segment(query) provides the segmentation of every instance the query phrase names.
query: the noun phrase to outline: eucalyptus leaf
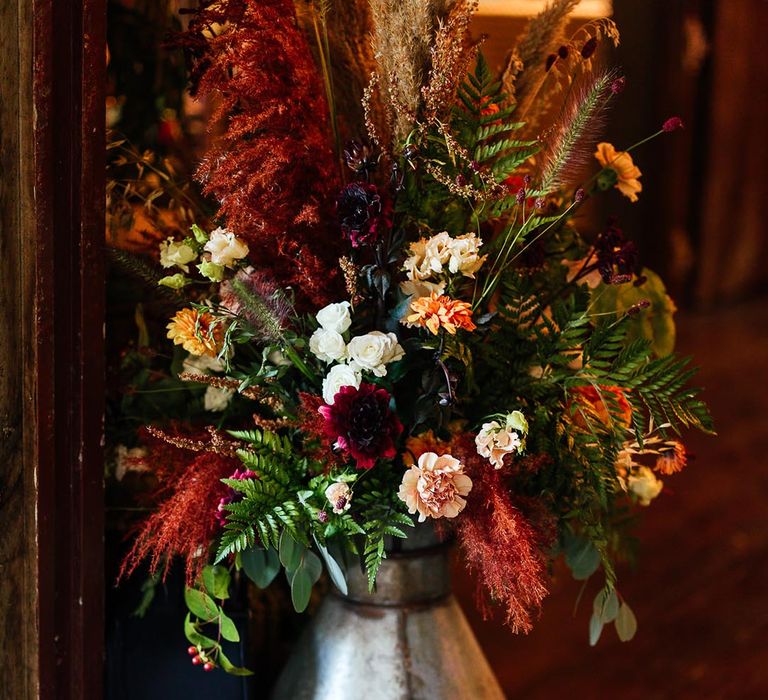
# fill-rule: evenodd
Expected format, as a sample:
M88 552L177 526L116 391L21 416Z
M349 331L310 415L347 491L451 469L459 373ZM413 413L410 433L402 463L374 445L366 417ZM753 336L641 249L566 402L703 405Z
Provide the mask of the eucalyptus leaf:
M208 565L203 569L202 576L203 583L208 593L214 598L223 600L229 598L229 592L230 576L229 572L225 567Z
M224 613L222 612L219 619L219 626L222 637L228 641L233 642L240 642L240 636L234 621Z
M326 547L315 538L315 542L324 560L329 577L340 592L345 596L348 592L348 588L345 573L341 566L334 558Z
M618 614L619 608L619 602L615 589L611 588L610 590L604 588L596 595L593 605L593 613L600 619L603 624L607 624L615 620Z
M603 629L603 623L597 616L593 614L590 619L589 630L589 640L590 646L595 646L599 640Z
M621 603L615 622L616 631L619 638L622 642L630 641L635 635L637 631L637 621L635 616L629 605L625 602Z
M215 619L219 614L219 609L213 599L204 592L194 588L186 587L184 595L186 605L193 615L200 619L207 621Z
M309 550L306 550L300 567L307 571L308 574L313 585L318 581L322 573L322 563L319 557L313 552Z
M567 539L564 545L566 562L572 572L573 577L577 580L586 580L596 571L600 563L600 553L591 542L585 538L571 536Z
M287 530L283 530L279 543L279 557L280 561L287 571L294 571L299 565L305 548L301 543L297 542Z
M277 552L273 549L251 548L240 553L242 566L246 574L253 582L258 587L262 589L267 588L272 582L279 572L281 567L281 563Z
M310 572L305 566L300 566L293 574L290 580L291 594L292 603L296 612L300 613L307 609L310 598L313 584Z

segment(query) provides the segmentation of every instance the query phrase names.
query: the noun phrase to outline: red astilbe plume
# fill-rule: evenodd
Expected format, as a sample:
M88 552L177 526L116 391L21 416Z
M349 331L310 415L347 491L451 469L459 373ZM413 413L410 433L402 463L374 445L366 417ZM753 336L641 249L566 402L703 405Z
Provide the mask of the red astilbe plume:
M228 495L228 487L221 482L222 478L229 477L241 463L235 458L208 452L193 452L156 441L153 445L149 443L147 460L158 476L158 486L154 493L159 501L157 509L141 524L132 548L124 558L118 578L130 575L142 561L148 560L151 574L155 573L162 567L163 576L167 575L172 559L178 556L185 560L186 581L189 585L196 580L206 562L207 550L219 530L215 511L221 499Z
M196 175L204 183L204 192L220 201L219 215L230 229L249 242L249 258L257 267L268 268L279 284L294 286L299 306L322 305L341 296L342 288L338 266L342 240L334 221L333 202L340 186L331 140L327 107L321 81L308 44L297 23L292 0L220 0L202 2L187 30L176 42L186 49L191 62L191 93L200 98L209 98L216 106L211 122L221 124L221 134L214 139Z
M491 615L491 602L501 603L506 609L506 622L515 633L531 631L533 616L539 611L543 598L548 594L544 560L541 548L542 535L533 524L513 502L498 470L476 454L472 436L461 436L453 441L451 453L462 462L473 483L473 489L467 500L467 507L456 521L457 538L463 548L469 568L477 574L478 585L477 596L479 607L486 618Z

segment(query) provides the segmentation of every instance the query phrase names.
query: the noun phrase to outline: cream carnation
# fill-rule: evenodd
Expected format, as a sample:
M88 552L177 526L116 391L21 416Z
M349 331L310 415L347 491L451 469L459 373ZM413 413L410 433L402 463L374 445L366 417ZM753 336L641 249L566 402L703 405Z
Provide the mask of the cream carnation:
M341 514L348 510L351 506L352 492L350 488L346 483L341 482L337 482L330 485L325 491L325 497L332 506L334 514Z
M418 464L413 466L404 474L399 491L398 496L407 506L410 514L419 513L419 522L424 522L427 517L436 518L454 518L466 507L466 498L472 488L472 481L464 472L461 462L448 454L438 455L433 452L426 452L419 457Z
M520 411L513 411L505 417L504 426L497 421L493 421L485 423L475 439L477 451L479 455L488 459L496 469L501 469L504 465L504 458L509 454L520 452L524 449L525 440L528 430L528 425L526 419Z
M345 333L349 328L351 324L350 306L349 302L344 301L339 303L333 303L328 305L319 311L316 315L316 319L322 328L331 331L341 334Z
M346 343L341 335L335 331L325 329L321 327L315 331L310 338L309 345L311 352L322 361L329 363L336 361L341 361L345 359L347 354L347 350Z
M415 298L428 297L433 293L441 296L445 290L445 282L434 282L418 280L408 280L400 283L400 289L405 296L411 296Z
M234 265L236 261L245 258L249 251L247 244L243 241L235 236L235 234L224 228L217 228L210 235L209 239L204 246L204 250L210 254L210 261L215 264L230 267Z
M451 247L454 241L447 232L441 232L431 237L426 243L424 264L435 274L439 274L443 272L445 266L449 263L451 256Z
M384 333L380 331L374 331L365 335L353 337L347 348L351 366L361 370L367 370L379 377L385 376L387 372L386 365L390 363L401 359L404 355L404 351L398 342L397 337L394 333Z
M404 268L410 280L415 281L422 281L427 279L431 276L432 272L429 266L426 262L426 251L427 239L422 238L418 241L411 243L409 249L410 254L404 263Z
M339 390L345 386L354 386L356 389L360 387L361 379L361 375L359 371L347 365L339 365L333 366L323 380L322 391L323 398L326 404L333 405L335 397Z
M480 256L479 251L483 241L473 233L469 233L452 239L448 247L450 256L448 263L449 271L454 274L459 273L466 277L473 278L475 274L484 263L486 256Z
M197 254L192 247L183 242L177 242L170 238L160 244L160 262L163 268L170 268L176 266L185 272L189 272L189 263L197 258Z

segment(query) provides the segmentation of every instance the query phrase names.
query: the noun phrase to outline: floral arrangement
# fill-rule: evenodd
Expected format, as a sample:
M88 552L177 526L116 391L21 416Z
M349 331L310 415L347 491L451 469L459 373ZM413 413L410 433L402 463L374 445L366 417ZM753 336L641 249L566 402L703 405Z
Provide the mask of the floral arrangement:
M147 558L154 574L180 555L186 561L189 651L195 664L242 674L225 656L219 640L237 640L237 630L223 608L232 571L240 571L264 588L284 569L296 610L304 610L323 570L343 593L347 567L363 566L372 590L390 538L407 538L414 523L431 522L444 537L455 537L477 580L483 611L500 606L512 631L528 632L547 590L549 564L562 555L576 579L585 580L601 569L605 583L595 600L589 638L595 644L605 624L614 623L621 639L634 635L634 614L619 593L614 563L631 555L627 514L660 496L664 480L687 464L681 429L712 431L711 418L690 381L690 362L674 354L673 306L659 277L642 265L639 250L613 220L595 234L576 229L584 203L601 195L637 198L642 190L634 146L619 150L599 138L608 109L626 86L618 72L601 68L595 56L620 38L611 20L591 21L567 38L563 30L574 0L555 0L531 23L499 74L490 69L469 29L477 4L471 0L359 0L347 2L217 0L202 3L177 41L187 52L193 94L211 101L216 134L197 172L205 194L217 200L216 227L192 225L188 235L171 236L159 244L160 289L178 304L167 319L167 343L175 352L172 371L204 404L204 423L171 414L142 428L139 446L116 454L122 468L150 468L157 477L156 510L143 524L122 569L126 575ZM672 117L653 136L683 127Z

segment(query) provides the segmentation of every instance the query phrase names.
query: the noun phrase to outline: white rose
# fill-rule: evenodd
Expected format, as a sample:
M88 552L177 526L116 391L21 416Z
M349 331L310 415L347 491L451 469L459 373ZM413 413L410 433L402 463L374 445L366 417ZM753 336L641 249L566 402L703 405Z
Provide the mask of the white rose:
M325 495L327 499L332 506L334 514L341 514L350 509L351 504L352 494L350 487L345 483L337 482L330 485L325 491Z
M651 469L645 466L639 466L634 474L630 474L627 480L628 489L637 497L639 503L644 506L650 505L651 501L659 495L663 487L663 482L657 478Z
M429 268L432 272L438 274L443 271L444 266L448 264L451 257L451 247L453 240L447 232L442 232L433 236L426 242L425 257L425 266Z
M361 377L360 373L350 366L341 364L333 366L324 379L322 387L323 398L326 404L332 405L336 395L341 388L345 386L352 386L359 389L361 381Z
M311 352L322 361L329 363L336 361L341 361L345 359L347 354L346 344L343 337L337 332L323 328L318 328L310 338L309 345Z
M386 364L399 360L404 356L404 350L398 343L396 335L391 332L387 334L379 331L374 331L365 335L356 337L351 340L347 348L351 366L359 369L371 371L378 377L383 377L387 373Z
M204 407L206 411L216 412L220 412L225 410L235 392L233 389L221 388L212 386L208 386L204 396Z
M176 242L170 237L165 241L160 244L160 262L163 268L170 268L176 266L186 272L190 271L188 264L197 258L197 254L192 247L182 242Z
M316 319L322 328L341 334L347 331L351 324L350 303L346 302L334 303L330 304L319 311L316 315Z
M483 241L473 233L469 233L452 239L448 245L450 258L448 264L450 272L454 274L459 273L467 277L474 278L475 274L485 261L486 256L480 256L479 251Z
M231 267L236 261L246 257L249 251L247 244L243 241L235 236L235 234L224 228L218 228L210 233L210 237L203 249L210 254L212 263L229 267Z

